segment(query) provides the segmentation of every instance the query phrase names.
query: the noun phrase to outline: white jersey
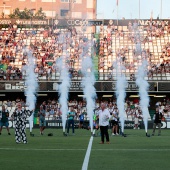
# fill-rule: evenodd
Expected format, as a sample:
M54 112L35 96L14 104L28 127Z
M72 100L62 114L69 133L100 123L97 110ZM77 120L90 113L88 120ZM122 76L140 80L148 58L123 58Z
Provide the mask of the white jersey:
M110 113L109 113L108 109L104 109L103 111L101 110L99 110L98 114L99 112L99 126L108 126L109 124Z
M114 110L112 115L113 117L112 121L113 120L118 121L118 112Z

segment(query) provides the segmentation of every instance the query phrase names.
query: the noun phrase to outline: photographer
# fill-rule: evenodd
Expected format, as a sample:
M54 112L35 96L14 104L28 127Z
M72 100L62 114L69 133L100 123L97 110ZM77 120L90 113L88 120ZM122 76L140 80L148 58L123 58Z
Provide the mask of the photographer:
M161 122L163 115L159 110L159 107L157 107L155 112L154 117L153 129L152 136L154 136L156 127L157 125L159 129L158 133L158 136L162 135L161 134Z

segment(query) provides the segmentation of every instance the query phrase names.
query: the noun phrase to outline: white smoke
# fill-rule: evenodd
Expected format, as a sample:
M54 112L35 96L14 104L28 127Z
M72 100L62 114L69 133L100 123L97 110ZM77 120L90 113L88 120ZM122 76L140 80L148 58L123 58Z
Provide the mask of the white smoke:
M124 109L125 103L124 105L125 101L126 94L125 90L127 86L127 83L126 78L122 71L126 68L123 67L123 65L121 65L121 61L118 61L113 64L113 67L115 67L117 72L116 73L117 78L116 85L116 90L117 106L119 111L119 115L121 126L122 133L124 133L124 125L125 111L125 107Z
M35 109L36 97L36 93L38 89L37 76L36 78L35 69L35 62L36 64L35 60L36 60L34 56L33 56L31 51L26 50L28 58L28 64L24 67L23 71L27 72L26 73L25 84L27 87L25 90L26 101L26 105L28 105L29 110L33 110Z
M61 106L60 111L61 109L62 117L62 122L63 128L63 132L65 132L66 120L67 115L68 111L68 104L67 106L68 100L68 96L70 85L70 77L68 67L66 64L66 60L68 53L67 55L66 48L66 44L64 44L63 47L63 55L62 57L57 59L56 62L56 66L58 69L60 73L60 77L61 83L59 86L59 87L60 88L55 90L59 90L59 102ZM61 43L64 42L65 37L62 33L60 36L60 41Z
M145 57L142 58L142 62L141 65L138 66L138 70L136 76L136 83L139 88L140 102L140 106L142 111L143 117L145 128L146 134L147 132L148 121L149 113L148 109L149 103L148 90L149 86L148 82L144 79L147 74L147 68L148 64L146 59L147 57L145 53ZM134 30L135 36L136 50L136 55L141 56L142 54L141 42L142 38L141 38L137 23L135 23Z
M95 104L96 92L95 87L94 89L95 78L93 70L93 65L92 60L90 56L89 56L85 58L83 58L82 63L83 63L82 66L82 72L84 76L82 79L83 92L86 99L87 105L86 104L87 112L87 113L89 117L91 132L93 132L93 113L95 108Z
M148 109L149 103L148 90L149 86L148 82L143 78L147 75L147 67L148 65L147 60L143 59L142 64L143 65L139 66L136 76L136 83L139 88L140 102L140 106L142 111L143 117L145 128L146 133L147 133L148 123L149 113Z
M84 40L85 45L84 43L83 48L83 52L81 56L82 62L81 64L82 66L81 70L83 75L82 82L84 96L85 96L87 104L86 106L87 110L87 113L89 117L91 132L93 132L93 116L95 107L96 91L94 87L95 79L93 65L92 59L90 55L88 54L90 53L89 49L91 49L92 44L86 37Z
M35 108L36 99L36 95L38 88L37 78L35 74L35 66L36 60L34 56L33 58L32 52L27 49L24 49L23 52L27 54L28 60L28 64L22 68L22 74L26 76L25 79L25 84L27 87L24 92L25 92L26 100L26 105L27 105L29 110L34 110ZM30 131L31 132L32 132L33 124L34 115L33 114L29 117Z

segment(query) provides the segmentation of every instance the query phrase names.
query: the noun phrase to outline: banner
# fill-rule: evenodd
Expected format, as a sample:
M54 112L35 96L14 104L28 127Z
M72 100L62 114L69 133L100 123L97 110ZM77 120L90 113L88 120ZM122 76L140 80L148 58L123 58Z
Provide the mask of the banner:
M129 22L134 23L136 20L132 19L116 20L117 19L107 19L103 20L99 19L94 20L82 19L47 19L43 20L31 19L28 20L24 19L0 19L0 25L6 25L13 24L25 26L29 26L40 25L38 26L52 25L57 27L61 27L84 26L99 26L102 24L107 25L112 24L117 25L117 20L119 24L119 26L128 26ZM146 26L150 24L151 23L155 24L160 25L164 24L166 26L170 25L170 20L168 19L161 20L155 19L149 20L151 19L145 20L147 19L139 19L141 20L138 20L137 19L138 25L142 26Z
M50 128L62 128L62 121L60 120L47 120L46 122L47 126L45 127ZM133 129L134 127L134 121L125 121L124 126L125 129ZM161 128L164 129L170 129L170 121L166 121L168 122L162 122L162 124ZM153 127L153 121L148 121L148 129L152 129ZM145 129L143 121L139 121L140 124L139 125L140 129ZM89 125L89 121L85 120L83 124L86 129ZM15 126L14 127L14 123L13 121L9 121L9 128L14 128ZM79 126L79 121L77 120L73 121L75 122L75 128L78 128ZM34 128L39 128L39 124L35 124L35 121L34 123ZM29 121L27 121L26 126L28 129L29 127Z
M23 81L19 82L15 81L2 82L1 80L0 87L0 92L4 92L4 90L7 92L19 92L17 91L23 92L27 87ZM112 92L116 90L116 81L97 81L94 85L95 88L97 92ZM52 81L44 81L42 82L40 81L38 82L39 86L39 92L50 92L58 90L59 86L61 83L62 82ZM71 84L69 91L72 92L81 92L83 91L83 87L81 81L72 81ZM127 84L126 91L129 92L134 92L138 91L138 87L134 81L128 81ZM155 87L155 82L148 82L149 84L149 91L152 92L157 92L157 90ZM164 85L164 86L161 86L161 91L169 91L170 83L168 82L167 81ZM158 89L160 89L159 86L159 84L163 85L161 84L163 83L158 82ZM167 88L169 90L166 90L166 86Z

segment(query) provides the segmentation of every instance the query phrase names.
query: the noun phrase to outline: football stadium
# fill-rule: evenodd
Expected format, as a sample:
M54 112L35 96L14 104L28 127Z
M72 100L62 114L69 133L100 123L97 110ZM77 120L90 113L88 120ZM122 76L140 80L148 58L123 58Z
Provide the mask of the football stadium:
M167 13L170 6L167 0L128 0L19 0L0 0L0 154L0 163L1 169L8 170L46 169L69 170L115 170L160 170L169 169L170 134L170 20Z

